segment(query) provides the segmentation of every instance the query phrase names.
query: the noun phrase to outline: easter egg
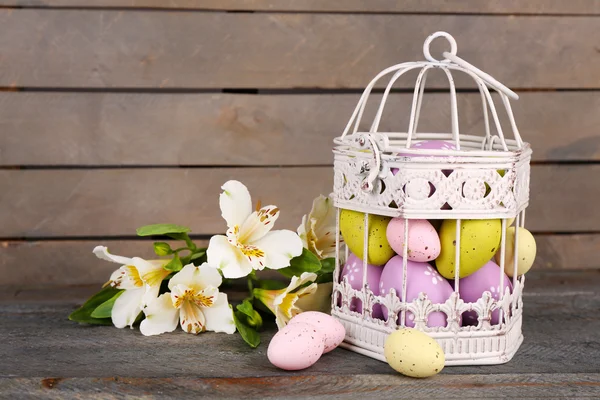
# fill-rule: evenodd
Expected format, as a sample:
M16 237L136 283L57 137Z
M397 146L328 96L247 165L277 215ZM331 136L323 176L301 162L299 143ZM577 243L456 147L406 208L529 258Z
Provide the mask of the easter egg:
M395 254L387 241L386 234L387 226L391 218L387 217L370 214L368 218L368 263L375 265L383 265ZM344 241L351 252L361 259L363 258L364 240L364 213L343 209L340 214L340 228Z
M437 258L441 250L440 241L439 237L434 227L426 220L408 220L408 239L404 238L405 228L405 220L401 218L393 218L388 224L386 233L388 241L393 250L399 255L403 255L405 243L408 243L407 257L409 260L421 262L428 262Z
M451 286L429 263L423 263L407 260L407 266L406 301L410 302L417 298L421 292L424 292L432 303L444 303L450 296L454 292ZM393 287L396 291L396 296L402 300L403 260L401 256L394 256L384 267L381 277L379 290L381 296L385 296ZM431 312L427 318L427 326L432 327L443 327L447 325L446 314L442 312ZM412 312L407 311L405 325L409 327L415 327L414 319L415 317ZM388 310L384 307L382 308L384 319L388 318ZM398 321L400 321L400 315L398 315Z
M288 326L291 324L295 324L299 323L312 325L318 332L324 336L324 348L323 353L326 353L336 348L344 339L346 331L343 325L335 318L325 313L313 311L307 311L296 315L288 322Z
M501 238L501 220L497 219L491 220L461 220L460 247L460 269L459 276L462 278L471 274L483 266L486 262L490 260L498 250ZM444 220L440 230L441 251L436 261L436 266L441 275L448 279L453 279L455 272L456 234L456 220Z
M341 281L345 277L352 288L356 290L361 290L363 286L363 260L352 254L350 254L341 274ZM379 295L379 284L383 268L372 264L367 264L367 282L374 295ZM362 312L362 301L358 299L352 299L350 306L350 311ZM372 316L375 318L382 318L383 315L380 304L373 304Z
M417 378L423 378L435 375L443 369L445 362L445 355L440 345L432 338L426 334L416 329L408 328L404 328L392 332L386 339L384 345L384 355L386 360L391 367L398 372L404 375Z
M534 262L536 254L536 243L533 235L525 228L519 227L518 233L517 250L517 276L525 274L532 266ZM517 228L513 227L508 227L506 234L505 257L505 264L504 271L509 277L513 277L514 273L515 234ZM498 251L495 257L496 261L499 265L502 252Z
M280 330L274 335L269 344L267 354L269 361L274 365L285 370L298 370L307 368L314 364L323 354L325 338L313 325L305 323L299 322L287 326Z
M489 291L495 300L499 300L503 291L500 286L500 267L491 260L475 272L459 281L459 293L462 301L474 303L480 298L485 291ZM463 314L462 325L478 325L478 316L476 311L468 311ZM494 325L499 323L499 309L492 312L490 323ZM509 287L512 292L512 283L508 277L504 273L504 288Z

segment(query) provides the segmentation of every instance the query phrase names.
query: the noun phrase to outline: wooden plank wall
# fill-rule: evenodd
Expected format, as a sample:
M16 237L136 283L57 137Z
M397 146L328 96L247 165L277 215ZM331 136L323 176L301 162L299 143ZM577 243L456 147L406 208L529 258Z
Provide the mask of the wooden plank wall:
M526 223L537 236L539 251L536 268L600 268L597 255L600 248L600 131L600 0L539 0L531 1L351 0L345 1L231 0L0 0L0 277L0 285L66 285L102 282L114 267L94 259L90 251L96 243L107 243L115 253L151 256L150 243L134 236L136 226L165 221L190 225L201 240L224 230L217 203L220 184L231 178L241 179L262 202L278 204L283 212L277 225L294 230L316 195L332 190L331 140L340 133L368 80L383 68L404 61L422 59L421 44L429 33L443 29L456 36L459 54L518 91L522 98L513 106L522 135L533 147L531 204ZM444 132L449 126L449 102L444 80L434 76L429 83L421 129ZM468 79L458 78L461 131L475 135L483 132L479 98ZM399 82L381 126L386 130L405 130L414 76ZM441 52L443 45L436 42L434 52Z

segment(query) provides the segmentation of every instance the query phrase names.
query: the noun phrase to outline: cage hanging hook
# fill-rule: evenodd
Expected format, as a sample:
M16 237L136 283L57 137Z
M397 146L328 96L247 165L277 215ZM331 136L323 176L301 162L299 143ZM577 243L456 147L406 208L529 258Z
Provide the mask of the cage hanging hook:
M441 62L448 63L451 61L444 55L446 58L440 61L431 56L430 49L430 45L433 40L439 37L443 37L449 42L450 46L450 54L456 57L457 51L457 44L453 36L446 32L442 31L438 31L429 36L425 41L423 47L423 52L426 59L431 62L437 63Z

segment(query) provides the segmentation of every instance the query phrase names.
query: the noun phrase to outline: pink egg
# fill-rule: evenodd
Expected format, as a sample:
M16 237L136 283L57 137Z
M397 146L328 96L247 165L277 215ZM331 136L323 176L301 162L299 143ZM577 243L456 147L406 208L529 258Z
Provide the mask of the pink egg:
M474 303L480 298L485 291L489 291L495 300L499 300L501 292L500 287L500 268L494 261L490 261L475 272L459 281L459 293L462 301ZM463 312L463 325L478 325L478 314L474 311ZM490 323L494 325L499 323L499 309L492 312ZM504 273L504 288L509 287L512 293L512 282Z
M427 262L432 261L438 257L441 250L440 239L433 225L428 220L409 220L408 227L408 259L413 261L422 262ZM393 218L389 223L387 229L387 239L391 247L397 254L402 255L404 251L405 237L404 238L405 224L405 219L399 218Z
M456 149L455 145L451 142L440 140L425 140L423 141L413 142L410 147L412 149L435 150L454 150ZM398 153L399 156L403 156L420 157L431 156L431 154L427 154L427 151L419 154ZM398 172L398 168L391 168L392 175L394 175ZM443 172L448 176L452 170L444 170Z
M423 263L407 260L407 284L406 299L408 303L419 297L420 292L424 292L433 304L444 303L450 296L454 292L451 286L429 263ZM402 299L403 263L403 259L399 256L395 256L385 265L381 276L380 287L380 295L385 296L391 288L395 288L398 298ZM447 325L446 314L442 312L433 312L428 315L427 326L432 327L443 327ZM407 312L405 323L407 327L414 327L414 316L411 312ZM387 319L387 311L384 306L383 310L384 318ZM400 315L398 315L398 324L400 321Z
M313 365L323 354L325 338L314 326L309 324L299 322L295 324L288 325L276 333L269 344L267 355L270 362L274 365L285 370L298 370L307 368Z
M363 285L363 261L353 254L350 253L347 261L342 271L341 280L345 277L352 288L356 290L361 290ZM380 279L383 269L381 266L376 266L371 264L367 264L367 282L374 295L379 295L379 285ZM353 299L350 304L350 311L362 312L362 301L358 299ZM373 306L372 314L373 318L377 318L381 319L383 316L381 307L378 303Z
M325 313L314 311L308 311L298 314L289 321L288 325L301 323L311 325L320 333L324 336L324 354L336 348L344 340L346 332L344 326L335 318Z

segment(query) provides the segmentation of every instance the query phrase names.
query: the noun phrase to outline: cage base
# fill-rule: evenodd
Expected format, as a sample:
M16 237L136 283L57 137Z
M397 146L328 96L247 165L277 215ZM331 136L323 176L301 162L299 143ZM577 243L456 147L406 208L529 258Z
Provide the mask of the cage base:
M509 362L517 352L523 340L521 329L523 315L519 313L509 326L499 330L477 331L461 331L449 336L447 332L426 332L437 341L444 350L446 358L444 366L473 365L495 365ZM387 333L337 317L346 329L347 333L345 340L339 347L385 362L383 344Z

